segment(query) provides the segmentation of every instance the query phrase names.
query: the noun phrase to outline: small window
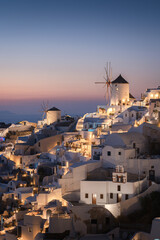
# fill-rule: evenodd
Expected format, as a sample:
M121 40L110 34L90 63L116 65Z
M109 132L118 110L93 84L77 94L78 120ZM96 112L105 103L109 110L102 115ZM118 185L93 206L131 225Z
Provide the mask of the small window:
M126 201L128 198L128 194L126 194L125 197Z
M22 164L22 156L20 159L20 164Z
M125 117L127 117L127 114L125 114Z
M103 199L103 194L100 194L100 199Z
M38 144L39 148L40 146L40 141Z
M85 198L88 198L88 193L85 193Z
M91 219L91 224L97 224L97 219Z
M106 217L105 221L106 219L106 224L109 224L110 223L110 219L111 218L107 217Z
M117 191L121 191L121 186L119 184L117 187Z
M154 166L151 166L151 169L154 169Z
M63 166L66 166L66 164L64 160L63 162Z
M110 199L113 199L113 193L110 193Z
M133 148L136 148L136 143L133 143Z
M108 151L107 154L109 156L111 156L111 151Z
M58 147L60 144L60 142L57 142Z
M28 232L32 232L32 228L30 226L28 229Z
M119 152L118 155L121 155L121 152Z

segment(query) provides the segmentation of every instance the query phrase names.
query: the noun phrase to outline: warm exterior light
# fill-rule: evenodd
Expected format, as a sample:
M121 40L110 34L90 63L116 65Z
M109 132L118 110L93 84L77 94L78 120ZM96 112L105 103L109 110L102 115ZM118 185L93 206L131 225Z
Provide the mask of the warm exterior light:
M112 112L112 108L109 108L108 111L109 113Z

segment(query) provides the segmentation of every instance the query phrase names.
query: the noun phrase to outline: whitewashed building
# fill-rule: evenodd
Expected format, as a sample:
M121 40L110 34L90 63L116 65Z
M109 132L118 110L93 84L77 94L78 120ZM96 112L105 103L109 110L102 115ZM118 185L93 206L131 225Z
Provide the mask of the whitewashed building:
M121 75L121 74L113 81L112 82L111 99L111 105L126 105L129 101L129 84Z
M89 176L87 180L85 180L81 181L80 190L80 202L88 204L95 204L99 205L112 204L122 201L126 200L138 194L143 191L147 188L147 182L146 178L142 179L136 175L128 174L124 170L123 166L117 166L115 171L112 172L112 178L111 176L107 176L109 170L100 169L95 172L93 170L92 175L93 176Z
M103 166L109 167L113 167L120 164L126 165L126 159L130 158L134 158L138 156L141 153L145 153L147 150L147 141L146 139L141 133L137 132L129 132L127 133L116 133L108 135L106 135L104 145L105 145L103 149L102 150L102 160Z
M54 107L50 108L52 109L47 110L47 115L46 113L47 117L47 124L49 125L56 122L61 120L61 112L58 108Z
M156 99L160 98L160 86L156 87L158 88L151 88L147 89L145 93L144 94L144 99L145 97L144 101L147 103L150 103L148 102L152 99Z
M139 106L133 106L129 108L123 112L123 123L125 124L134 123L135 121L139 121L148 111L148 109L147 108L142 106L143 107Z

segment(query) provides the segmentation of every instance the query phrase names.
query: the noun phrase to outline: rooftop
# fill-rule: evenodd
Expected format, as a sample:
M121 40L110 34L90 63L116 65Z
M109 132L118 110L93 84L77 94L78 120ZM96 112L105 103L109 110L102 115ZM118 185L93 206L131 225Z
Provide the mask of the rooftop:
M31 187L19 187L21 188L17 188L16 191L23 193L32 193L33 192L33 188Z
M147 111L147 107L139 106L132 106L127 109L125 110L130 111Z
M110 128L111 128L111 131L116 131L120 130L125 131L127 131L133 126L130 124L117 123L113 124Z
M157 102L158 101L159 103L160 99L160 98L158 99L150 99L150 102Z
M48 109L48 111L61 111L57 108L55 107L51 107L53 108Z
M89 122L93 122L91 123L97 122L98 123L102 123L106 122L107 118L93 117L87 117L84 119L84 123Z
M111 82L114 83L121 83L119 84L123 83L128 84L128 83L121 75L121 74L113 81Z
M115 169L111 168L104 168L100 167L102 168L98 168L88 173L87 180L88 181L112 181L112 173L115 172ZM135 182L139 180L139 178L137 174L127 173L127 182ZM140 177L141 181L143 178L141 175Z
M74 168L84 165L97 162L96 160L88 160L90 161L82 162L77 162L72 165L71 168Z

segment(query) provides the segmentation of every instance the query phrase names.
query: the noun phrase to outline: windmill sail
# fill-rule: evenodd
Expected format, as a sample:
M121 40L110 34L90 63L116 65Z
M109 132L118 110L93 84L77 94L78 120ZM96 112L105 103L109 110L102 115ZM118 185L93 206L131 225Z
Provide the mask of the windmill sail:
M105 68L105 75L104 80L106 81L102 82L95 82L95 84L104 84L104 88L105 87L107 88L105 93L105 97L106 99L107 105L110 105L111 95L111 88L112 72L111 64L110 62L108 63L107 61L107 64Z
M44 100L41 105L41 110L42 108L41 112L43 113L42 118L43 121L46 117L47 113L47 112L49 108L49 102L47 101L45 102Z

